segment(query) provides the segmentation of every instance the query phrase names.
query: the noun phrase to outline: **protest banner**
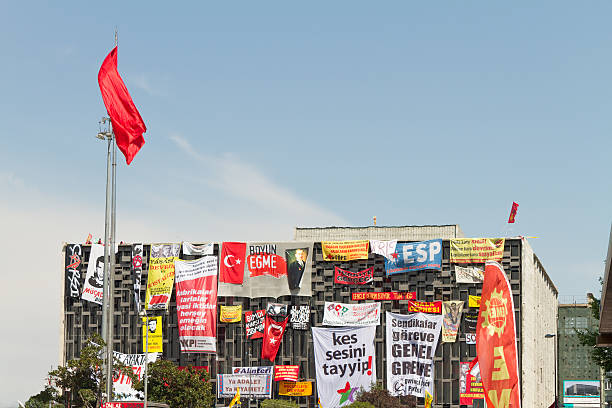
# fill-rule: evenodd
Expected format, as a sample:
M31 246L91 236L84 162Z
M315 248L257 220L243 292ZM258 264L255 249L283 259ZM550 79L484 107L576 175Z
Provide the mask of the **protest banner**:
M299 374L299 365L276 365L274 369L274 381L297 381Z
M208 255L193 261L175 260L176 282L176 304L178 319L180 352L190 352L194 353L205 352L216 353L216 326L217 304L217 256Z
M288 315L283 321L275 321L271 316L267 315L265 317L265 324L262 345L261 359L267 359L272 362L274 362L280 346L289 319Z
M214 251L214 243L211 242L198 245L188 242L183 242L182 246L184 255L213 255Z
M272 382L272 374L217 374L217 398L233 398L239 387L241 396L248 398L271 398Z
M127 366L131 367L138 380L142 380L145 370L145 360L149 363L156 362L158 355L157 353L141 354L126 354L113 351L114 360L116 359ZM124 374L116 373L113 377L113 390L117 395L116 400L133 400L139 398L137 391L133 387L132 380Z
M361 259L368 259L369 240L354 240L352 241L322 241L321 244L322 252L324 261L349 261Z
M80 244L73 244L65 246L65 275L66 279L64 292L66 296L77 298L81 296L81 281L80 283L81 275L82 249Z
M408 312L415 313L425 313L440 314L442 307L442 301L425 302L415 301L410 300L408 303Z
M322 408L335 408L345 406L355 401L358 393L362 391L369 391L371 387L377 381L374 342L376 326L364 327L328 328L312 327L312 334L314 347L317 390Z
M104 246L100 244L92 244L91 247L85 279L81 299L101 305L103 304L104 269Z
M143 262L143 244L132 244L132 260L131 264L133 279L133 289L134 301L135 307L137 312L140 313L142 307L141 304L141 286Z
M101 408L144 408L144 402L131 401L129 402L113 401L115 402L108 402L101 404Z
M355 292L351 294L351 300L355 301L364 300L389 301L400 300L412 300L416 299L416 292Z
M226 323L234 323L241 322L242 312L242 305L237 305L233 306L220 306L220 321Z
M279 395L290 396L308 396L312 395L312 382L310 381L297 382L291 381L279 381Z
M387 388L391 395L398 396L413 395L419 397L425 397L427 391L433 396L434 378L434 357L442 326L442 315L435 315L420 313L405 315L386 312Z
M235 366L231 368L233 374L267 374L272 375L274 371L274 366L253 366L249 367L245 366Z
M347 304L332 302L325 302L323 321L322 324L328 326L375 326L380 324L380 308L381 304L378 302L373 303L351 304Z
M287 304L279 303L268 303L266 310L266 314L269 316L274 317L279 317L283 318L287 316L288 316L288 310L289 308Z
M397 240L382 241L380 240L370 240L370 244L371 252L375 254L381 255L388 259L392 259L392 254L394 254L396 249Z
M449 342L455 342L461 320L462 311L464 305L464 301L444 301L442 305L443 309L442 339L442 343Z
M245 323L246 335L248 339L262 338L263 336L264 327L265 323L264 319L267 312L263 309L254 312L250 311L245 311Z
M373 282L374 268L372 267L361 271L355 272L349 271L335 266L334 277L334 282L338 284L351 285L364 285Z
M470 372L469 366L471 362L460 362L460 405L473 405L473 399L484 399L484 392L480 376L473 376Z
M458 283L482 283L484 279L484 270L474 266L462 267L458 265L454 266L456 281Z
M147 286L145 298L146 310L167 310L174 284L175 272L174 262L178 259L180 245L176 244L160 244L158 245L151 245L151 251L149 259L149 268Z
M308 330L310 322L310 305L302 305L300 306L292 306L290 310L290 324L293 330Z
M502 400L506 406L520 408L521 399L516 338L515 316L512 292L507 276L500 264L496 262L487 262L485 266L485 278L482 290L482 298L476 333L476 347L482 382L486 400L488 406L497 407L502 406Z
M281 296L295 295L300 296L312 296L311 282L313 246L313 242L251 242L247 243L241 243L245 248L224 256L220 259L222 263L221 270L233 271L233 275L241 272L240 283L235 279L220 280L218 289L219 296L246 297L250 298L265 297L277 298ZM223 243L224 251L228 243Z
M430 270L441 270L442 254L442 239L408 243L397 243L395 252L390 259L385 259L385 268L387 276L395 274L413 271Z
M505 241L505 238L459 238L450 240L450 263L483 263L488 260L501 261L503 257L503 253Z
M162 320L162 316L152 316L146 318L142 316L142 336L143 352L146 353L147 351L146 347L147 341L147 326L148 328L148 352L163 352L163 343Z
M478 311L477 311L469 310L471 311L466 311L464 314L464 332L467 333L476 333L476 329L478 316Z
M468 300L468 306L471 308L479 308L481 303L481 296L479 296L469 295Z

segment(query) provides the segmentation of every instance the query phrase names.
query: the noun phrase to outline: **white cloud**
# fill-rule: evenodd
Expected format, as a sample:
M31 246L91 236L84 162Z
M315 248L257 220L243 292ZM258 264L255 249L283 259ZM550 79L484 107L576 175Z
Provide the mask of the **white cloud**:
M151 96L157 96L162 94L160 91L152 86L148 77L144 74L138 74L140 75L130 76L130 85L133 85L141 89Z

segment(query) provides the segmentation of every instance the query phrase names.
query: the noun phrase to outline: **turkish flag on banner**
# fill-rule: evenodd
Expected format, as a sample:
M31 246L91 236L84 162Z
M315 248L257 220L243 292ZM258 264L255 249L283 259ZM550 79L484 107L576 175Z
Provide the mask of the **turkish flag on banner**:
M517 204L519 203L513 202L510 214L508 221L508 223L514 223L517 212L519 205Z
M265 316L265 324L264 335L262 345L262 349L261 358L274 362L276 356L289 318L289 315L281 322L276 322L268 315Z
M117 46L108 55L105 59L99 71L98 78L99 85L104 103L111 120L114 134L115 134L117 146L124 155L128 166L145 142L143 135L147 129L124 83L117 70Z
M246 243L240 242L223 242L222 246L220 262L220 282L236 284L242 284L245 266Z
M487 405L493 407L520 408L520 389L518 367L513 298L508 278L500 264L489 260L485 266L485 272L479 314L476 331L476 345L479 367Z

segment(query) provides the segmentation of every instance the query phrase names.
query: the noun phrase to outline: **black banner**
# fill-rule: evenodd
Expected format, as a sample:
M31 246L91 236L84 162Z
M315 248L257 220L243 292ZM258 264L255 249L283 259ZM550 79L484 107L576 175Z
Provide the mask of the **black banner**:
M338 284L353 285L364 285L373 282L373 268L368 268L364 270L358 272L354 272L342 269L336 266L335 269L335 277L334 281Z
M65 273L66 279L65 295L71 297L79 298L81 293L81 274L80 272L82 260L82 249L80 244L66 245Z
M297 330L308 330L310 321L310 309L309 305L303 305L301 306L292 306L290 310L291 315L290 322L292 329Z

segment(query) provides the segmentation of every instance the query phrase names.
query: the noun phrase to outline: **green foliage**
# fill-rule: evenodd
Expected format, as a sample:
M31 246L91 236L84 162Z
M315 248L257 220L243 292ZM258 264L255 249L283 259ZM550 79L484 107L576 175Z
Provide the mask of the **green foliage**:
M210 378L206 370L196 370L191 367L185 370L179 370L177 365L167 360L159 360L148 365L148 400L165 403L172 407L191 408L205 408L214 406L214 396L212 392L212 384L209 382ZM134 388L139 391L144 391L144 376L143 380L136 382Z
M102 367L103 363L101 356L103 352L105 343L100 336L96 334L87 341L88 345L82 348L79 358L71 360L64 366L60 366L56 369L49 372L49 377L56 387L56 388L70 391L72 407L79 408L91 408L98 406L104 394L106 381ZM137 376L133 372L132 368L124 365L116 359L114 359L113 366L115 375L122 374L130 378L133 382L137 380ZM54 397L56 401L60 402L58 398Z
M374 405L368 402L365 402L357 401L350 404L346 407L349 408L375 408Z
M265 400L261 403L261 407L264 408L299 408L298 404L288 400L278 400L268 399L270 400Z
M593 362L604 369L605 373L612 370L612 348L608 347L595 347L599 333L599 329L590 329L578 330L574 329L578 337L580 344L591 347L589 351L590 357ZM599 320L600 316L600 300L595 298L591 298L591 303L590 305L593 318Z
M25 406L27 408L48 408L50 402L54 402L58 397L57 392L53 387L46 386L44 390L37 394L31 397L26 401Z
M366 402L371 404L375 408L412 408L416 407L416 398L412 396L404 397L395 397L390 395L387 389L383 388L381 382L373 385L370 391L363 391L358 394L357 399L358 402Z

